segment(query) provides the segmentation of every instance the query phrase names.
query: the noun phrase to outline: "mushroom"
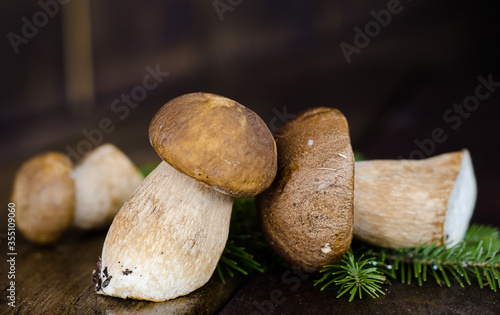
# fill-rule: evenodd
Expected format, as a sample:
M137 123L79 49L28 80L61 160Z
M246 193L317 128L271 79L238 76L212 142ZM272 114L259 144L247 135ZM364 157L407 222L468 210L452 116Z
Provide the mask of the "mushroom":
M142 176L139 171L123 152L111 144L103 144L85 156L83 160L73 169L73 165L70 159L61 153L49 152L33 157L22 165L15 178L12 198L17 207L17 225L24 236L31 242L44 244L56 242L64 232L73 225L83 229L95 229L108 226L111 222L121 206L132 193L142 180Z
M457 152L449 153L422 160L378 160L355 162L354 235L362 240L382 247L399 248L418 246L426 242L452 245L462 240L468 227L475 204L477 192L476 184L471 157L467 149Z
M268 243L283 259L295 267L307 272L315 272L321 269L323 265L338 263L349 248L352 238L353 212L354 158L351 146L347 121L339 110L328 108L312 108L300 114L283 126L275 136L278 150L278 172L275 180L271 187L258 197L259 215L262 229Z
M115 146L111 144L103 144L85 156L75 168L71 174L74 180L76 193L75 206L74 225L79 228L84 229L95 229L109 226L118 211L122 205L140 184L143 179L141 174L137 168L124 153Z
M70 174L72 167L71 161L64 154L53 152L48 152L36 156L26 161L17 172L13 187L12 200L16 205L17 227L26 239L32 242L40 244L47 244L57 241L71 226L73 218L73 207L75 195L75 188Z
M120 210L110 227L103 246L102 257L94 274L97 293L106 295L155 301L162 301L188 294L205 284L213 273L227 240L233 197L249 197L260 193L270 185L276 174L276 147L273 137L265 124L254 112L232 100L208 93L192 93L175 98L164 105L157 113L150 124L149 135L151 144L164 161L146 178Z

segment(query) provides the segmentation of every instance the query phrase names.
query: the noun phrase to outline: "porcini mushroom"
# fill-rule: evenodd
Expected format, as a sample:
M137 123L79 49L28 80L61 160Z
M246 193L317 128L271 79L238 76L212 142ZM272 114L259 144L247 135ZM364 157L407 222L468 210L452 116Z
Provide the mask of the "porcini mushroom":
M300 114L287 123L275 136L278 150L278 173L271 187L258 197L258 205L262 230L269 245L286 261L292 265L307 272L316 272L327 264L338 263L349 248L352 238L353 210L354 160L347 121L339 110L328 108L312 108Z
M232 100L208 93L192 93L175 98L164 105L153 118L149 130L150 142L164 161L146 178L120 210L109 229L103 248L102 257L94 274L97 293L124 298L131 298L155 301L163 301L187 294L204 285L212 275L227 240L233 197L248 197L258 194L270 185L276 174L276 147L273 137L264 122L252 111Z
M354 235L366 242L384 247L399 248L418 246L426 242L452 245L462 240L469 224L475 204L477 192L476 183L471 158L467 149L459 152L448 153L422 160L378 160L355 162Z
M75 194L74 184L70 174L72 167L71 161L64 154L53 152L49 152L35 156L24 163L16 174L13 187L12 200L16 205L17 227L24 237L33 243L46 244L57 241L72 225Z
M143 180L142 176L137 168L124 153L115 146L111 144L103 144L95 149L84 157L74 169L71 175L74 179L76 195L75 204L74 226L83 229L95 229L109 226L122 205L140 184Z
M95 229L108 226L119 209L143 179L139 171L123 152L111 144L103 144L85 156L83 160L73 169L73 165L70 159L61 153L49 152L31 158L22 165L15 178L12 198L18 208L17 219L18 227L26 238L32 242L45 244L57 241L63 233L73 225L85 229Z

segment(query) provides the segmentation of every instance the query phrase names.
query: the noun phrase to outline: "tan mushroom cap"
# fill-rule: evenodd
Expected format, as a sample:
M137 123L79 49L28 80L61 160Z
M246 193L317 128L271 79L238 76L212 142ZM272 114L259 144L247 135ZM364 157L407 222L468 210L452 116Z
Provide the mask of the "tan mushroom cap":
M258 194L264 190L272 183L277 171L277 154L276 145L272 135L266 125L256 113L233 100L217 95L206 93L192 93L180 96L166 103L155 115L149 127L149 137L152 145L160 157L175 168L191 177L211 186L217 190L236 197L250 197Z
M45 244L57 241L65 231L71 227L73 219L73 211L75 196L75 187L71 177L72 163L64 154L53 152L48 152L36 156L25 162L17 172L14 183L12 199L16 206L17 227L28 240L35 243Z

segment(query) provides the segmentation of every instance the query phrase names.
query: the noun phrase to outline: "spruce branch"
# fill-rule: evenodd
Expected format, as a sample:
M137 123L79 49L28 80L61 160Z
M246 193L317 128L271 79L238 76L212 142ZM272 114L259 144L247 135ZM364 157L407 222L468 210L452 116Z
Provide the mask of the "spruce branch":
M350 293L349 303L358 295L361 300L363 291L374 298L379 297L379 294L386 295L381 289L381 284L385 282L386 278L377 268L375 262L375 257L364 258L363 254L356 258L351 249L350 249L338 265L326 265L319 273L324 273L323 277L315 281L313 285L323 284L321 291L332 284L340 286L337 297L338 298L348 292Z
M433 278L439 285L451 286L450 278L456 280L460 286L471 285L474 277L480 287L488 285L493 290L497 292L500 282L500 234L498 228L476 225L472 225L463 241L451 247L441 246L434 244L424 244L418 247L395 250L380 249L371 251L372 255L378 260L378 270L388 272L394 278L399 278L401 282L409 284L415 279L420 286L429 278ZM385 266L391 266L391 270L382 270Z
M473 246L477 245L480 241L487 242L491 240L495 243L492 245L499 245L496 247L500 247L500 229L498 228L486 225L472 224L468 230L464 238L464 242L466 242L469 246Z
M260 253L266 246L265 242L259 239L259 235L254 232L258 230L257 217L254 198L249 198L245 199L235 198L231 220L230 231L228 240L216 268L219 277L222 283L226 283L225 275L233 277L236 271L246 275L252 271L264 272L265 268L258 262L256 257L249 252Z
M363 154L359 151L355 150L353 152L355 160L356 161L363 161L365 159Z
M158 165L158 163L152 162L147 162L149 163L145 163L140 166L139 167L139 171L145 179Z
M399 280L403 283L410 285L413 281L421 285L429 279L433 279L440 285L451 286L454 279L460 286L470 285L477 281L480 287L489 286L493 291L497 292L500 286L500 229L495 227L474 224L469 228L463 241L451 247L445 245L429 244L422 244L421 246L396 250L374 247L358 243L354 243L339 265L326 265L320 272L324 274L321 278L315 281L315 285L322 284L321 290L331 285L339 286L337 298L348 292L350 292L349 302L357 296L361 297L362 290L374 298L385 293L380 289L383 283L391 284L385 276ZM360 254L356 255L351 251L354 247Z
M230 236L228 242L227 242L222 255L217 265L217 272L222 283L226 282L224 274L234 277L234 271L238 271L246 276L252 270L263 272L264 270L260 263L255 260L253 255L249 254L246 250L246 248L240 245L246 241L252 241L250 235L233 235L235 236Z

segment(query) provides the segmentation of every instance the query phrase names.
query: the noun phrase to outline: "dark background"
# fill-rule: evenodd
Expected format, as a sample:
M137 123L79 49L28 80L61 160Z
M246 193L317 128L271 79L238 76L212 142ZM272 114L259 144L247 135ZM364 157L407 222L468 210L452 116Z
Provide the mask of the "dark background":
M420 150L416 142L430 138L435 128L442 128L448 139L429 150L430 155L468 148L472 155L479 187L477 208L473 218L475 222L500 225L500 203L498 122L500 90L494 92L463 120L456 130L442 117L445 112L474 92L480 75L486 78L491 74L493 81L500 81L499 60L500 31L496 8L488 2L406 0L400 2L401 12L392 16L390 21L348 64L339 46L342 41L354 45L355 27L362 29L374 19L369 11L386 9L389 1L243 1L224 13L222 22L212 1L90 1L90 18L65 18L66 13L83 0L73 0L59 9L27 44L21 44L16 55L8 39L9 32L21 35L24 16L29 20L42 9L36 1L1 1L0 7L1 23L0 164L2 183L1 201L7 205L14 172L24 160L45 150L68 152L68 148L77 149L86 138L81 131L97 128L103 119L109 118L115 127L112 133L104 134L102 141L115 143L138 164L158 160L147 139L148 124L155 112L168 100L184 93L200 91L216 93L234 99L257 112L273 131L283 122L279 113L296 114L311 106L338 107L348 118L354 148L370 159L410 157ZM81 98L71 99L68 95L68 52L65 48L65 29L91 28L92 89L83 92ZM112 108L113 101L142 84L147 65L170 73L123 121ZM83 50L72 54L77 61Z

